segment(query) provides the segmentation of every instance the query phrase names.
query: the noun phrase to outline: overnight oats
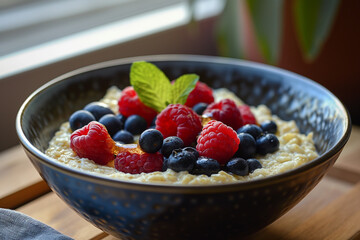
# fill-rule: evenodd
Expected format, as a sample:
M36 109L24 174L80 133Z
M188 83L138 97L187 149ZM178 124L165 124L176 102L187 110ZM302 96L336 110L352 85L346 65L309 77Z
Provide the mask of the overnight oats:
M153 64L145 62L134 62L130 71L130 86L121 90L115 86L109 88L104 97L97 102L90 103L72 114L68 122L63 123L49 144L46 155L72 168L90 173L120 180L150 183L199 185L204 184L218 184L252 180L278 174L298 167L318 157L312 138L312 132L307 135L301 134L294 121L285 121L276 116L263 104L253 108L247 105L233 93L226 89L212 89L202 82L196 74L185 74L173 81L169 81L165 74Z

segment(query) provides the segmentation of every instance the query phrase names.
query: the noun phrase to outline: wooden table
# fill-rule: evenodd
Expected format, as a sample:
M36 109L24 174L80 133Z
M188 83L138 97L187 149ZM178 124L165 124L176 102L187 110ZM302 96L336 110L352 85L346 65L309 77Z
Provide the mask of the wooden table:
M360 137L360 127L354 127L350 139L335 165L310 194L295 207L275 222L248 239L360 239ZM104 239L109 240L115 238L103 232L81 218L51 191L33 167L20 146L13 148L0 153L0 207L13 209L26 214L52 227L62 233L75 239Z

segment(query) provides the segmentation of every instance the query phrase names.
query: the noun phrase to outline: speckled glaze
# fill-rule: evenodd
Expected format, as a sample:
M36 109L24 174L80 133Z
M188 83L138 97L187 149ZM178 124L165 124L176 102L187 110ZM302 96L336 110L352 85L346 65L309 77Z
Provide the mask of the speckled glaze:
M64 75L51 81L32 94L25 102L19 111L16 124L19 138L28 156L35 167L54 192L72 208L87 220L109 234L126 239L237 239L259 230L274 221L294 206L313 189L336 160L349 137L351 129L350 119L347 111L338 99L323 87L312 81L296 74L273 67L239 60L214 57L181 55L160 55L116 60L87 67ZM83 107L88 103L100 99L111 85L116 85L122 88L129 85L129 71L132 61L146 60L154 63L166 73L169 78L173 79L184 73L195 73L200 75L200 79L214 88L225 87L234 92L248 104L253 105L266 104L276 115L285 120L295 119L302 133L314 132L314 141L320 156L316 159L298 168L282 174L248 182L206 186L175 186L127 182L105 178L78 171L62 165L44 154L50 140L62 122L66 121L72 112Z

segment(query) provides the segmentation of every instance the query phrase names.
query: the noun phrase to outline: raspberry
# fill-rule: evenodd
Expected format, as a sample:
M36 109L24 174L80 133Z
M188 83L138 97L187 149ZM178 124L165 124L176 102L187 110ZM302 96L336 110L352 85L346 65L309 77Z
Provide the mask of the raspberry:
M251 111L250 107L247 105L240 105L238 108L241 114L243 122L243 125L250 124L257 124L257 123L256 119L254 115Z
M205 83L198 81L195 86L195 87L190 93L188 96L187 100L185 103L186 106L191 107L192 107L198 103L202 102L205 103L209 104L215 101L213 96L212 89L205 84Z
M202 127L200 118L193 110L186 106L179 104L170 104L157 116L156 125L156 129L162 133L164 138L171 136L176 136L182 139L185 146L189 146L193 142L195 141L198 134L201 131Z
M215 103L210 104L204 112L203 114L208 116L216 120L220 121L236 130L242 126L243 124L241 114L238 108L233 100L229 99L224 99L220 101Z
M114 163L117 170L122 172L134 174L138 174L144 172L144 173L148 173L156 171L160 171L162 170L163 160L163 156L159 153L147 153L141 154L129 152L120 152L116 157Z
M200 155L205 157L210 158L217 160L220 164L224 164L229 161L238 149L240 141L238 137L236 132L230 127L219 121L211 120L204 127L198 139L196 148Z
M127 87L122 91L121 96L118 102L119 110L119 111L123 116L128 117L132 115L139 115L144 118L147 122L149 126L157 114L157 112L151 108L142 103L139 98L136 92L131 85Z
M77 155L82 158L87 158L92 160L96 163L101 165L105 165L110 161L114 159L114 155L115 143L112 139L103 125L95 121L92 121L87 125L82 128L77 130L71 134L70 141L70 146Z

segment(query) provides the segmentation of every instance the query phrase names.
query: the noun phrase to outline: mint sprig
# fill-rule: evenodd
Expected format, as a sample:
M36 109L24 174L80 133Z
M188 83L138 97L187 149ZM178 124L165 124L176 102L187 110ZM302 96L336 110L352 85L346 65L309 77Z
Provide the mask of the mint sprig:
M146 105L150 107L159 112L161 112L167 105L179 103L184 104L187 98L190 93L194 88L196 84L199 79L199 76L195 74L185 74L176 79L174 84L171 84L170 80L166 76L160 69L153 64L143 61L138 62L134 62L131 67L130 74L130 83L134 88L138 95L141 101Z

